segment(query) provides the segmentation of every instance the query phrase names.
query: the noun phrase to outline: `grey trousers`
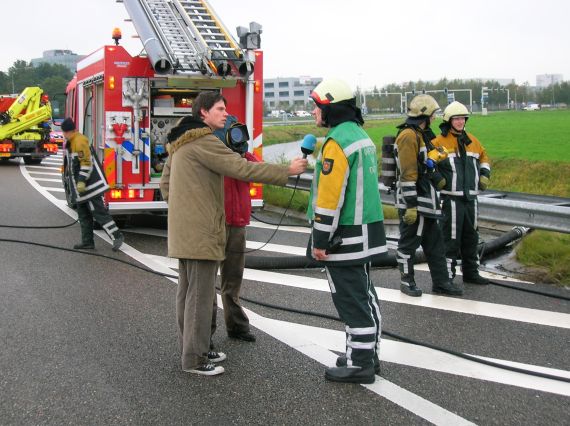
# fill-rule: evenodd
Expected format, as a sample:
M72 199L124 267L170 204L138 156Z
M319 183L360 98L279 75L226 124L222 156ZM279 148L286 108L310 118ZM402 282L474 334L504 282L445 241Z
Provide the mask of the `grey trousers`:
M83 244L94 244L93 220L96 220L113 241L115 240L119 233L119 229L114 221L108 212L108 210L104 203L102 196L97 196L88 201L77 204L77 211L81 229L81 238Z
M179 259L179 279L176 300L176 310L179 341L182 354L181 359L182 369L187 370L208 362L207 354L210 346L211 325L213 307L212 302L215 295L215 282L219 262L211 260L201 260Z
M224 312L224 316L227 332L242 333L250 331L249 320L239 301L239 296L242 283L245 263L246 233L246 228L226 225L226 249L225 253L226 257L222 263L220 268L221 280L221 296ZM216 316L217 308L216 297L214 294L214 308L212 320L212 335L216 328Z

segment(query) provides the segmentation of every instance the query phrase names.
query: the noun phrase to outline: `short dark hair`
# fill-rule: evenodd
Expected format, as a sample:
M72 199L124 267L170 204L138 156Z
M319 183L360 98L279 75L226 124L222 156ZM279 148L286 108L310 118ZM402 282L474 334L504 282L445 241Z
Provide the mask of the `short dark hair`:
M216 91L201 91L198 95L193 102L192 111L192 115L197 119L202 120L201 111L202 109L209 110L217 103L222 100L226 106L227 102L224 96L222 96L220 92Z
M62 131L72 131L76 129L76 126L72 118L68 117L61 123L60 127Z

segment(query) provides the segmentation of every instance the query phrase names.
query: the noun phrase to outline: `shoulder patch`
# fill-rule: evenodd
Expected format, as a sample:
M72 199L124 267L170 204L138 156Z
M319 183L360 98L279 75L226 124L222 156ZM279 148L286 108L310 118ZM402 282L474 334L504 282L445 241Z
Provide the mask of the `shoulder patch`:
M323 162L322 171L323 175L327 175L332 172L334 161L335 160L331 159L325 158Z

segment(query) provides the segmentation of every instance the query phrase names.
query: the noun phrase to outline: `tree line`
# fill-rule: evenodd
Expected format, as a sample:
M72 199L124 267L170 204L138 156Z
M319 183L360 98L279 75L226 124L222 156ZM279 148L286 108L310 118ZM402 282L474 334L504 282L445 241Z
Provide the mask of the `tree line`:
M527 83L520 85L513 83L504 86L494 80L483 81L479 80L448 80L444 78L437 82L418 81L399 84L391 84L365 92L358 88L356 93L358 105L366 104L368 112L401 112L401 98L400 94L405 95L408 103L416 95L424 92L433 96L442 107L455 100L467 105L472 102L474 111L481 111L482 94L485 93L484 106L490 110L519 109L531 103L537 103L544 106L559 107L567 107L570 103L570 82L556 83L545 88L532 87Z
M63 115L64 111L65 93L66 86L73 76L73 74L65 65L55 64L41 63L35 66L23 60L18 60L5 72L0 70L0 94L19 94L25 87L38 86L43 89L44 93L48 95L52 104L52 108L54 116Z

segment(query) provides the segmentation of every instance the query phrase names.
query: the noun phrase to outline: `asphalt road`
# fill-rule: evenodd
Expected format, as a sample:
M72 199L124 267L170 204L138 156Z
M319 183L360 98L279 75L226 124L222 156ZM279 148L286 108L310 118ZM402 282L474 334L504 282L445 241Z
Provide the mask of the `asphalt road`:
M223 376L199 377L181 372L174 319L175 282L137 268L128 263L176 274L176 263L167 258L164 221L139 217L125 228L126 243L121 253L112 253L110 243L97 237L95 253L113 258L99 257L35 245L5 241L11 239L68 248L79 241L79 225L58 229L30 229L0 228L2 263L0 270L0 425L56 424L309 424L437 424L564 425L570 417L569 302L494 286L467 286L463 298L431 296L429 274L419 265L418 280L425 293L421 298L410 298L398 292L398 272L390 268L374 269L372 279L380 293L384 330L457 351L561 377L567 381L547 379L491 367L384 336L381 352L381 376L370 386L339 384L324 381L324 366L332 364L345 343L342 323L329 319L245 302L258 342L252 344L227 339L221 312L214 341L218 349L228 354ZM13 161L0 163L0 225L51 226L71 224L73 212L65 208L57 168L61 158L51 158L39 166L24 166ZM282 307L336 316L327 288L325 275L321 269L246 271L242 297ZM255 253L275 263L283 257L303 250L308 238L302 227L279 231L266 249ZM268 240L273 230L257 222L247 229L251 249ZM545 285L518 283L511 280L511 284L568 294Z

